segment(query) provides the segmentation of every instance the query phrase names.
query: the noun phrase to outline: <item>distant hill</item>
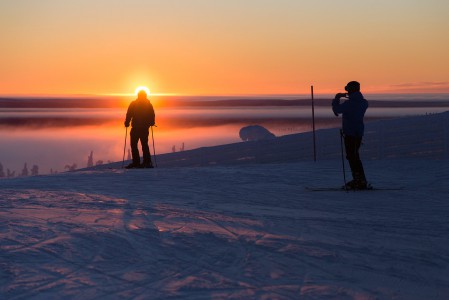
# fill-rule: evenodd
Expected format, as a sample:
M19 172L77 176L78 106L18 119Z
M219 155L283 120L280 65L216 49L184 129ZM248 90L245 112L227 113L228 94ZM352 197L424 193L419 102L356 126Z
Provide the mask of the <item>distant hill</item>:
M366 123L364 143L361 149L362 160L374 160L379 159L404 158L449 159L449 111L444 113L369 122ZM174 153L157 155L156 159L159 167L184 167L222 165L230 165L254 163L283 163L313 160L313 139L312 132L281 136L274 139L249 142L242 142L210 147L206 147ZM316 132L317 160L340 159L341 155L339 128L332 129L323 129ZM100 168L121 168L122 161L111 164L98 167Z

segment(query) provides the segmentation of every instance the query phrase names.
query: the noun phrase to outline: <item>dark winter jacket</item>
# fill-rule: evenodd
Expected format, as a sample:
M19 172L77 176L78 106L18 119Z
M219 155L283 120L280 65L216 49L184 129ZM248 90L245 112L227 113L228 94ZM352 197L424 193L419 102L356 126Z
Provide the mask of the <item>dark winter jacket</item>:
M366 111L368 107L368 101L364 99L363 94L359 92L355 92L348 95L349 99L342 103L340 103L340 99L334 99L332 103L332 107L333 111L336 115L342 114L342 125L343 133L348 136L361 137L364 135L364 124L363 119Z
M142 129L147 129L151 126L154 126L155 122L155 115L154 110L152 105L148 99L137 99L132 102L129 106L126 115L125 126L128 127L131 120L131 128Z

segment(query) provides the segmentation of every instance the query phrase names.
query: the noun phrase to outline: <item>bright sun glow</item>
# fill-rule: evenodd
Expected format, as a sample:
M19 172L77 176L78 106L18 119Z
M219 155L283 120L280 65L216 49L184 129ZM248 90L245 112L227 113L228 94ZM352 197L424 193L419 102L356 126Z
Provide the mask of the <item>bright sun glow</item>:
M149 88L148 88L145 86L138 86L135 90L135 95L138 95L139 91L143 90L143 92L144 90L149 97L150 94L150 92Z

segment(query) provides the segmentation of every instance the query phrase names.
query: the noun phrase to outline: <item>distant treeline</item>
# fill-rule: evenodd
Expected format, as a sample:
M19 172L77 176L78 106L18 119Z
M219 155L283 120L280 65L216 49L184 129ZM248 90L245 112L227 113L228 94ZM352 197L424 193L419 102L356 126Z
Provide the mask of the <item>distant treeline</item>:
M287 106L292 107L296 106L299 107L309 107L312 103L310 99L285 100L286 99L231 99L227 100L199 101L172 101L169 105L180 107L265 107L269 106L276 107L283 107ZM448 100L434 101L428 101L424 100L420 101L412 100L414 101L399 101L377 100L369 100L370 107L382 107L386 108L401 107L449 107L449 98ZM331 99L315 99L314 102L315 106L331 106Z
M119 103L120 99L108 98L21 98L11 98L0 98L0 108L106 108L117 107Z
M311 99L293 99L271 98L266 99L254 97L249 98L215 99L212 97L195 97L191 96L187 97L177 96L151 96L150 99L155 99L157 103L157 107L270 107L268 106L277 107L304 107L311 106ZM123 97L75 98L0 98L0 108L100 108L112 108L123 107L123 103L127 103L133 97L128 97L127 100ZM420 100L415 98L410 100L377 100L372 98L368 98L371 107L382 107L386 108L403 107L449 107L449 99L433 100L428 100L424 99ZM314 99L315 106L330 106L331 99Z
M60 127L88 126L87 125L95 126L108 123L110 120L106 118L96 117L89 117L89 118L81 116L79 117L73 117L61 115L60 117L36 116L4 116L0 117L0 127L9 127L13 128L22 127L37 128Z

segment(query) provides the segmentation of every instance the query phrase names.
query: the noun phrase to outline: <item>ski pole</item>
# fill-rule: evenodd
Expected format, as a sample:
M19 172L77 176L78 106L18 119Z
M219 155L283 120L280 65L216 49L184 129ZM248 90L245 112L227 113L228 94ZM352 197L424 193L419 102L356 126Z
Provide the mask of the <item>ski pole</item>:
M153 149L154 157L155 167L157 167L156 155L155 146L154 135L153 130L153 126L151 126L152 140L153 145Z
M342 129L340 129L340 133L341 149L342 166L343 174L344 184L344 188L347 192L346 179L345 168L344 157L344 153L343 138L344 134Z
M127 128L129 127L125 127L125 140L123 154L122 168L124 168L125 153L126 149L126 145L127 133Z

